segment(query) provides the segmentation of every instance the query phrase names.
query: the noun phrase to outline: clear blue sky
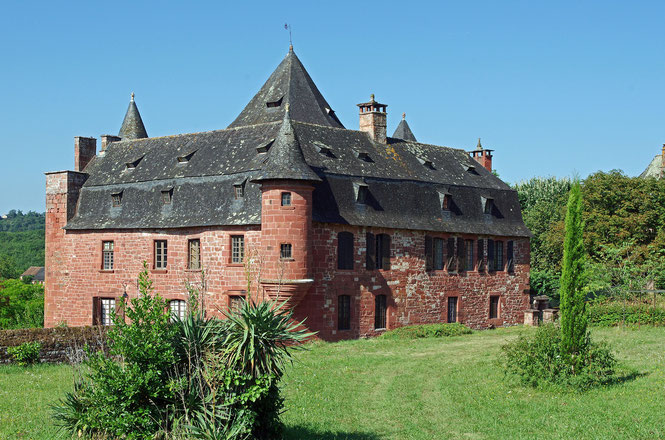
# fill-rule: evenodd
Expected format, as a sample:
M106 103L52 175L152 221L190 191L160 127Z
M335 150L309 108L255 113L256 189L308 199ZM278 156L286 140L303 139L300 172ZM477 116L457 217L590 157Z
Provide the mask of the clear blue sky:
M3 60L0 70L0 146L0 214L12 209L44 211L44 172L73 168L73 137L117 134L132 90L150 137L225 128L257 91L288 51L288 34L283 27L285 21L292 25L295 51L347 129L358 127L356 103L366 101L371 93L388 105L390 134L404 111L418 141L461 148L473 148L479 136L486 147L495 149L495 166L504 180L514 182L534 176L586 176L598 170L622 169L629 175L639 175L665 142L665 2L586 1L354 2L274 1L262 2L17 2L4 2L0 19L0 45Z

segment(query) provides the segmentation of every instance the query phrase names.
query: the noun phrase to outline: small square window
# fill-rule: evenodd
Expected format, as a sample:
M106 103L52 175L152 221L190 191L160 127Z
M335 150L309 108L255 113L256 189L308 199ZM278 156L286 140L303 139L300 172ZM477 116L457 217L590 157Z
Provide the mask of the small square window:
M235 311L239 310L242 305L243 301L245 300L245 296L243 295L229 295L229 310L231 311Z
M292 257L292 244L281 244L280 247L280 258L283 259L291 259Z
M113 270L114 266L114 241L103 241L103 270Z
M173 190L174 189L170 188L169 189L163 190L161 192L162 203L166 205L167 204L172 204Z
M291 206L292 200L292 196L290 192L282 192L281 195L281 206Z
M121 206L122 198L122 192L117 192L119 193L114 193L110 196L112 196L112 205L113 207L117 207Z
M235 199L240 199L244 197L244 186L241 184L238 184L234 185L234 193Z

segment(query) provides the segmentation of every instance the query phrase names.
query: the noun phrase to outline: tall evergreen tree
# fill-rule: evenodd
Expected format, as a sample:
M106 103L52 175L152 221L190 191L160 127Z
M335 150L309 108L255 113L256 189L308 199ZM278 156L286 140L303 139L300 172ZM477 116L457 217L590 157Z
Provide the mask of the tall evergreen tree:
M584 347L587 329L588 318L585 308L585 276L584 272L585 258L585 251L583 241L582 201L580 183L576 180L569 194L565 224L565 234L560 296L561 300L560 305L562 340L562 352L574 358Z

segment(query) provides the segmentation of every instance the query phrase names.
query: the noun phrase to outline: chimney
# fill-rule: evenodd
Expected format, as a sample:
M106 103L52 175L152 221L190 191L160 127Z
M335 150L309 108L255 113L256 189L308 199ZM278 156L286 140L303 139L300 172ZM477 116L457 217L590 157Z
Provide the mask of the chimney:
M91 160L95 157L96 153L96 139L92 138L76 136L75 139L75 153L74 162L75 160L74 169L76 171L82 171Z
M665 144L663 144L661 154L661 167L660 178L661 178L665 177Z
M112 135L101 135L101 152L105 152L107 148L110 143L120 141L121 139L120 137Z
M492 159L493 157L492 152L495 150L484 149L481 143L481 139L479 137L477 146L475 150L469 152L472 158L490 172L492 172Z
M387 116L386 109L387 105L376 102L374 98L374 94L371 94L369 102L358 104L360 113L359 115L360 131L369 133L373 140L381 144L387 144Z

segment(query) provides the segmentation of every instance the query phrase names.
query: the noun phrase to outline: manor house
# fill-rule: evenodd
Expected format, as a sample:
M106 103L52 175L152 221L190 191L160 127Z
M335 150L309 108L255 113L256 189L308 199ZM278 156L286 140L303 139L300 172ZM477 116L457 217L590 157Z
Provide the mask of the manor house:
M522 323L529 296L530 233L523 223L517 193L492 173L492 151L479 145L471 151L419 143L404 118L391 136L387 136L387 106L372 98L359 104L359 129L346 129L291 49L260 90L225 130L149 138L133 95L118 136L102 135L99 153L95 138L75 137L73 170L46 173L46 326L109 324L110 311L122 301L137 295L137 275L147 261L155 289L168 300L173 315L183 315L189 303L185 282L199 283L204 272L204 305L209 314L219 315L244 297L281 299L294 308L296 316L323 339L332 340L369 336L403 325L459 321L476 328Z

